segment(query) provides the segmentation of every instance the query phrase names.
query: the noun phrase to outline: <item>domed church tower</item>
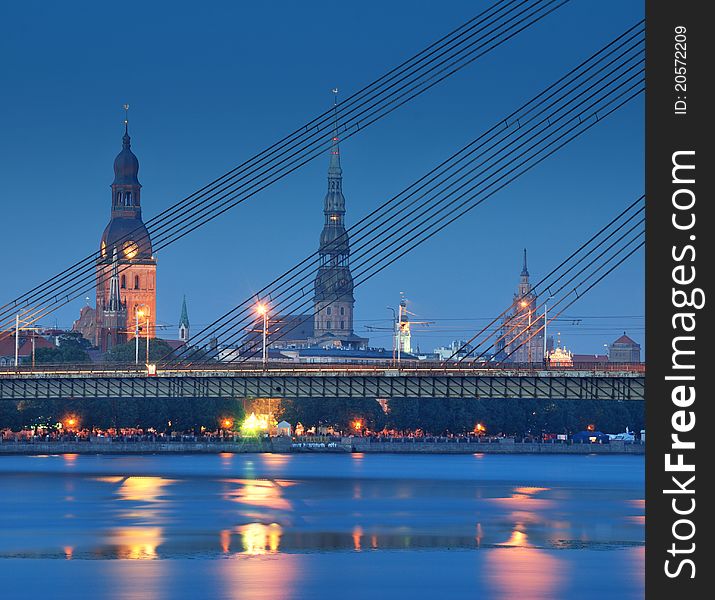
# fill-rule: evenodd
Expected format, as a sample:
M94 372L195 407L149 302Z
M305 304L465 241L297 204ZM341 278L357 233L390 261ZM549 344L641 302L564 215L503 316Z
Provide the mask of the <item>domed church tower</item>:
M111 186L112 194L110 220L102 235L100 246L100 257L97 261L96 309L97 313L96 346L105 351L109 349L109 317L112 294L111 286L112 258L116 250L119 284L119 293L126 312L125 322L126 340L134 339L137 313L139 315L140 337L156 337L156 260L153 256L150 236L142 220L141 209L141 186L138 179L139 161L131 149L131 141L128 131L128 120L125 118L125 131L122 142L122 149L114 161L114 180Z

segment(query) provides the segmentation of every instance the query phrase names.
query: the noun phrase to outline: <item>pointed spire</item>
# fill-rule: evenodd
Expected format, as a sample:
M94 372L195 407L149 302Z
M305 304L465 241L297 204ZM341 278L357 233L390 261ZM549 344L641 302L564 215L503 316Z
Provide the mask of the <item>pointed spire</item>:
M521 274L522 277L527 277L530 275L529 274L527 266L527 250L525 247L523 250L523 268Z
M340 162L338 127L338 118L337 114L338 100L338 89L334 88L332 91L334 95L334 105L333 109L334 115L334 121L332 142L329 167L329 178L334 177L340 177L342 173Z
M125 127L125 133L123 137L123 148L130 148L130 137L128 133L128 116L129 104L123 104L123 108L125 112L125 117L124 121Z
M118 270L118 255L116 246L113 247L112 262L112 267L110 283L110 290L108 302L108 310L111 311L117 312L121 310L121 301Z
M189 326L188 312L187 310L186 297L184 294L182 303L181 314L179 321L179 326L184 325L188 328Z

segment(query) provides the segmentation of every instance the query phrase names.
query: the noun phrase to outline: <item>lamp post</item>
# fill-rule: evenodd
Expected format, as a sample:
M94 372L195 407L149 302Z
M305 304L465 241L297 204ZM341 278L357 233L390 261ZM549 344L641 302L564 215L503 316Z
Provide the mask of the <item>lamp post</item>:
M256 308L257 312L261 315L263 319L262 336L262 363L264 370L267 365L267 335L268 313L268 307L263 303L259 303Z
M148 328L149 318L149 311L142 310L142 307L147 308L145 304L140 304L142 305L137 306L135 312L135 364L139 365L139 320L146 315L147 328ZM148 346L149 342L147 336L147 364L148 362ZM148 331L147 334L148 337Z
M138 365L139 361L139 320L140 316L143 316L143 312L138 308L135 311L135 364Z
M148 311L146 317L146 363L148 366L149 362L150 339L150 334L149 329L150 325Z
M19 314L16 314L15 335L15 366L17 370L19 363L19 328L20 330L19 323Z

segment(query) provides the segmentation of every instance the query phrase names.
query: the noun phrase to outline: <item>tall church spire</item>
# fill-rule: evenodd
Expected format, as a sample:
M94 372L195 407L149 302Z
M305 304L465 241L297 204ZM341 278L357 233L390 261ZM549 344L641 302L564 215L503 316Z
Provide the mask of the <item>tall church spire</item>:
M338 130L338 121L337 110L338 104L337 95L338 91L335 87L333 90L334 98L334 102L333 113L334 119L332 143L328 173L329 183L331 179L336 179L338 184L337 189L341 189L342 179L342 171L340 161L339 139Z
M314 284L315 297L314 336L318 339L341 340L347 343L353 334L353 282L349 266L349 239L344 223L345 211L345 200L342 190L342 170L340 162L337 89L333 89L334 99L333 110L334 122L327 177L328 188L324 201L324 225L321 233L319 246L320 264Z

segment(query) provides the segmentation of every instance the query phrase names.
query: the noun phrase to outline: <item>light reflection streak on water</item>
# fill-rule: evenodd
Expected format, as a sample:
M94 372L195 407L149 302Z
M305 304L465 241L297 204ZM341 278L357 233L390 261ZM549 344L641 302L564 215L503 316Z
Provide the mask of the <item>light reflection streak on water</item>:
M291 503L286 499L282 497L282 491L281 487L268 480L238 479L224 480L224 482L237 485L237 489L231 489L224 494L224 499L230 501L236 502L247 505L276 510L286 511L290 511L292 507Z
M495 548L486 555L486 578L491 591L484 596L505 599L552 600L557 597L567 565L547 552L530 546L527 534L522 523L517 523L508 540L500 544L501 548Z
M159 477L137 476L132 476L127 478L117 491L122 500L151 503L159 503L164 501L162 495L164 488L174 483L174 480L166 479Z
M272 523L268 525L261 523L255 522L237 527L236 530L241 536L242 545L244 554L252 555L273 554L277 553L279 549L282 532L282 528L276 523Z
M226 554L230 552L231 532L228 530L222 530L220 533L220 544L222 552Z
M363 535L363 530L359 525L355 525L353 529L352 535L354 550L359 552L362 548L361 539Z
M109 539L109 545L116 547L117 558L137 560L150 560L158 558L157 548L163 541L163 529L158 527L131 526L133 527L123 527L110 530Z

